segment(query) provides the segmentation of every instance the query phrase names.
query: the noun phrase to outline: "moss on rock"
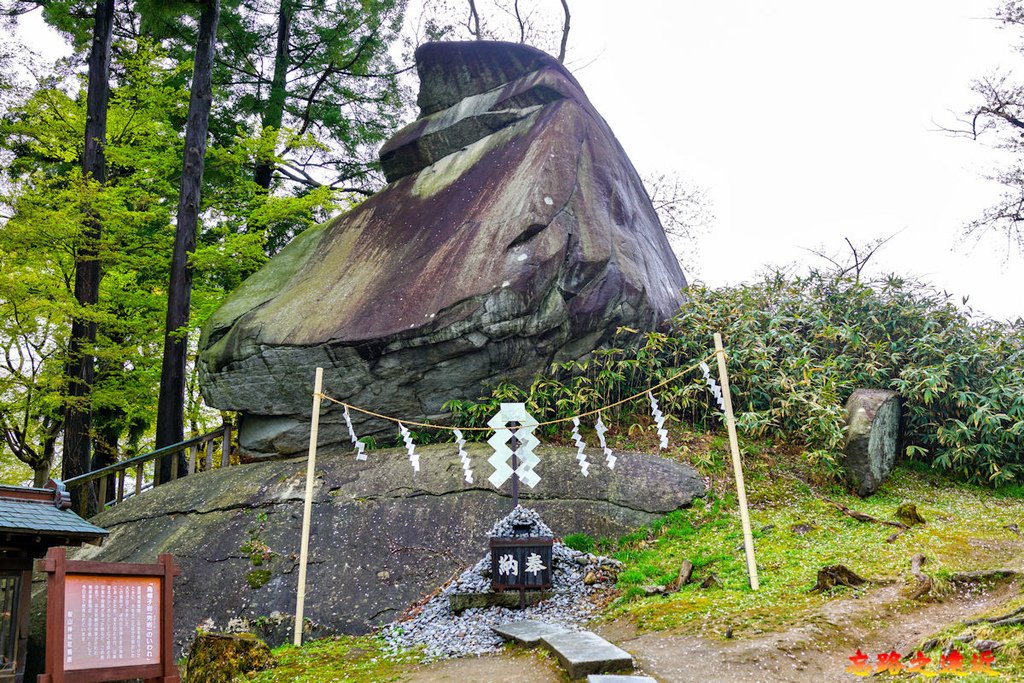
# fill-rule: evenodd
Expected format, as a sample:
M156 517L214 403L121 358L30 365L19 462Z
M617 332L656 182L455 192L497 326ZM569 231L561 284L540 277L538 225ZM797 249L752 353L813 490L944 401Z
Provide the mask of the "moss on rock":
M270 668L276 664L268 646L261 640L250 634L231 634L198 632L194 641L188 659L184 683L231 683L237 676Z

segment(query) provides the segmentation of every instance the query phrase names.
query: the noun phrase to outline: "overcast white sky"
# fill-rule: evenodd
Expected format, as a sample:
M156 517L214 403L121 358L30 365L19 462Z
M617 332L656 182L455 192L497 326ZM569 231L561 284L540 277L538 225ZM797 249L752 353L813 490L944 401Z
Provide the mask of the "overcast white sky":
M903 231L876 256L882 269L920 276L958 295L968 295L975 308L998 318L1024 316L1024 264L1019 256L1005 263L1005 243L995 239L976 246L957 243L960 228L998 195L998 187L980 176L998 160L997 153L975 142L948 137L934 130L972 102L969 82L999 66L1024 66L1024 59L1010 49L1019 37L990 19L997 0L911 0L838 3L804 0L633 1L629 2L573 2L570 66L641 172L677 171L709 189L718 221L699 245L700 263L684 264L687 274L715 285L751 279L763 265L817 260L803 248L842 249L844 236L857 243Z
M577 0L573 3L568 63L642 174L675 171L708 189L718 220L698 245L699 262L683 263L688 277L716 285L750 280L767 264L783 265L797 261L823 263L804 250L812 247L840 253L846 236L857 244L900 232L876 257L879 268L918 276L969 300L976 309L998 318L1024 316L1024 258L1006 255L1005 243L995 238L977 245L958 243L959 228L998 196L999 188L981 176L998 162L997 153L981 144L945 136L935 128L972 103L969 81L995 69L1024 63L1012 49L1019 37L990 19L997 0L863 0L855 4L803 0L660 0ZM35 21L28 33L41 48L49 39Z

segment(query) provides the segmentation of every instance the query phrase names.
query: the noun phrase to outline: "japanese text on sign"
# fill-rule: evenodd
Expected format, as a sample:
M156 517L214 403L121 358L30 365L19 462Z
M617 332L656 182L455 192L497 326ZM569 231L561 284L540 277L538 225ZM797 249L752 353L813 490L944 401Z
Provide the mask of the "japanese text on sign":
M65 619L64 670L74 670L154 664L159 664L160 623L159 602L161 583L160 577L136 576L105 576L78 574L67 574L65 582Z

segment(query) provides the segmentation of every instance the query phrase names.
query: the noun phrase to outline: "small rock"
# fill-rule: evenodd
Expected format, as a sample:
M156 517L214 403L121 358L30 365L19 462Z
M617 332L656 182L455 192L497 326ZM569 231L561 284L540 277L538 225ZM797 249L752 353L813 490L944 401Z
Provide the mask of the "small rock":
M259 671L272 667L275 663L268 646L261 640L250 634L232 634L199 632L196 636L189 653L185 683L229 683L242 674Z
M598 581L598 577L594 571L590 571L584 576L583 583L586 585L595 585Z
M386 570L382 570L377 573L378 580L379 579L383 581L386 580L390 578L390 572Z
M591 560L589 556L586 555L576 556L575 561L576 563L582 566L586 566L590 564Z
M978 640L974 642L974 646L978 652L995 651L1004 646L1003 643L999 641L989 640Z
M644 592L646 596L665 594L666 592L666 587L662 585L649 585L643 587Z
M793 533L799 536L803 536L816 528L813 524L799 523L791 526L790 528Z

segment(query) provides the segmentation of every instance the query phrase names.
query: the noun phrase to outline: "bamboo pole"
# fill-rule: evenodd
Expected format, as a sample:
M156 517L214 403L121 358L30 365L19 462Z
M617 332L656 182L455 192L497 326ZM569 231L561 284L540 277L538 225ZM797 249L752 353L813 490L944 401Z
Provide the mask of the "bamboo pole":
M298 585L293 642L296 647L301 646L303 626L308 552L315 471L316 452L317 446L323 374L323 367L316 368L312 408L310 439L307 467L299 568Z
M728 380L726 360L721 334L716 332L714 338L727 425L738 497L744 542L746 561L750 585L753 590L757 591L759 587L750 520L748 511L741 460Z

